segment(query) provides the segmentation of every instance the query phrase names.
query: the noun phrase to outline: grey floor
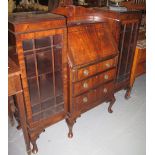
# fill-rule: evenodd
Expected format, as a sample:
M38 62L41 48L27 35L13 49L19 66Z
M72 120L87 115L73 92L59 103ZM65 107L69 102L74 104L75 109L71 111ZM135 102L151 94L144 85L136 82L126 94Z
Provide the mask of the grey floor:
M37 141L39 151L37 155L146 155L145 143L146 137L145 138L146 127L145 129L146 121L145 117L146 113L146 98L145 75L142 76L137 78L131 95L132 97L128 100L124 100L124 95L125 91L123 90L115 94L116 101L113 107L113 113L109 114L107 111L108 104L105 103L83 114L81 118L79 118L74 126L74 136L72 139L68 139L67 136L68 129L64 120L46 129L45 133L42 133ZM24 142L22 132L17 130L9 125L9 145L8 143L9 151L9 155L26 155Z

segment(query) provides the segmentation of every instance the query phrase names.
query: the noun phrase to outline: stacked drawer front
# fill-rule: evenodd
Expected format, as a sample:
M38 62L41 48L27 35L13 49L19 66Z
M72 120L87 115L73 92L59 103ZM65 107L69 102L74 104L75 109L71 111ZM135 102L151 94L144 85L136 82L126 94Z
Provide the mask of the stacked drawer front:
M103 98L107 98L108 95L111 94L114 88L114 83L113 81L105 84L103 84L96 88L89 90L88 92L74 98L74 109L77 111L82 111L82 112L87 110L93 107L94 106L95 106L99 103L96 101L101 101L105 99Z
M84 67L79 69L74 73L72 73L77 75L72 75L76 78L74 78L74 82L72 84L72 95L74 106L74 110L81 111L85 111L96 105L98 101L101 101L105 99L109 95L113 92L114 88L114 82L116 75L116 69L117 61L117 57L114 57L114 58L96 63L87 67Z
M75 83L73 85L73 96L76 96L81 94L89 90L94 88L95 87L100 85L106 82L110 81L114 79L116 73L116 69L111 69L111 70L104 72L101 73L91 77Z

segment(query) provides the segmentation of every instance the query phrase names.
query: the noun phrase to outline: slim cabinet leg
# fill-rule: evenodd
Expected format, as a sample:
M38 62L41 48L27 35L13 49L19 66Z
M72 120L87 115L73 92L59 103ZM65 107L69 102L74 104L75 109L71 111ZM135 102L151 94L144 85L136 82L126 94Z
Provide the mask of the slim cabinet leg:
M21 113L20 117L21 129L22 127L25 142L26 148L28 155L31 154L30 151L31 153L30 140L27 127L26 120L26 116L24 104L23 93L21 92L17 94L16 97L19 110L20 115Z
M72 131L74 123L76 122L76 119L71 118L67 118L66 121L67 124L69 129L68 138L72 138L73 136L73 131Z
M20 116L18 105L17 101L15 97L15 95L13 96L14 104L15 108L14 115L15 118L18 123L17 128L16 126L17 130L20 130L21 129Z
M108 110L109 113L112 113L113 112L112 107L116 100L114 95L112 95L109 105Z
M14 117L13 112L11 107L12 105L11 101L12 103L11 97L9 97L8 100L8 114L11 125L12 126L14 126L15 122L14 121Z
M33 151L29 150L27 152L28 155L31 155L31 152Z
M38 152L38 148L36 142L36 140L33 140L32 142L33 148L32 149L32 153L35 154Z

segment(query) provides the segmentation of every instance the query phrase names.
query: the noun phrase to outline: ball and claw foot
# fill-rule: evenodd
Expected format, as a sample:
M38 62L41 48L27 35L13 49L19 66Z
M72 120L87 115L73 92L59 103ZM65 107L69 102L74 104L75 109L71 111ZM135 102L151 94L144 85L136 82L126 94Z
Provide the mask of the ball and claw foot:
M108 107L108 111L109 113L113 113L113 110L112 109Z
M32 152L33 154L37 154L38 150L38 148L34 148L33 146Z
M68 136L68 138L72 138L73 136L73 132L71 131L69 131Z

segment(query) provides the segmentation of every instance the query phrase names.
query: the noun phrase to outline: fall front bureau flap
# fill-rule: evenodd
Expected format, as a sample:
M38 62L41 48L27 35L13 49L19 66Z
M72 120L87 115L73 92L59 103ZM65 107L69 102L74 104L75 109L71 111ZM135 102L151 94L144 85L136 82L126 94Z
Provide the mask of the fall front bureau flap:
M99 22L101 23L86 23L72 26L68 27L68 44L69 52L68 50L69 62L71 67L81 66L98 61L109 57L117 54L118 52L118 50L114 39L110 31L109 31L107 23L103 22Z

